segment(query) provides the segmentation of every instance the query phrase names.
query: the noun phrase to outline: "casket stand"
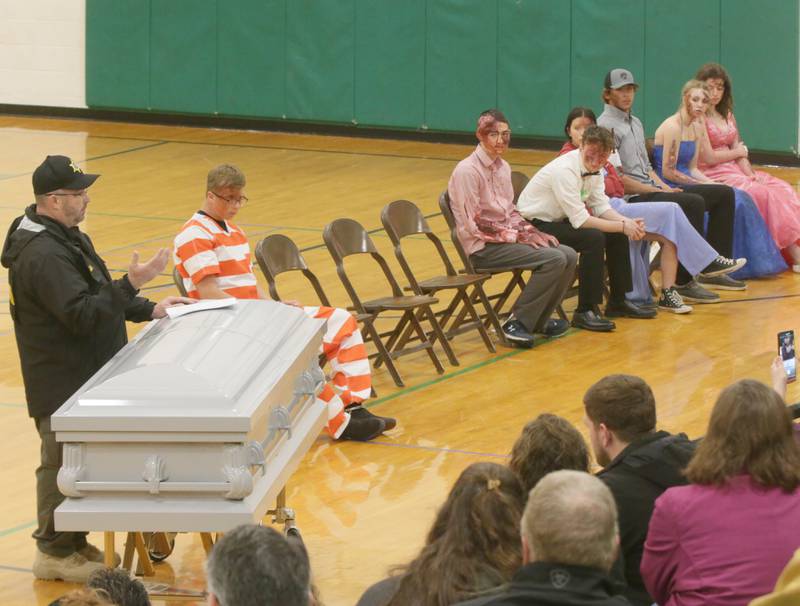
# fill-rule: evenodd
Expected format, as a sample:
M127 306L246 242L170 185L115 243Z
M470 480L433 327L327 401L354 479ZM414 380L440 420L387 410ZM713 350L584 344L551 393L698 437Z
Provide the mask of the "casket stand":
M317 360L324 330L324 320L309 319L302 310L272 301L239 301L231 307L188 314L175 319L166 318L149 324L51 416L57 440L63 443L63 463L58 475L58 486L66 498L55 512L55 528L60 531L106 531L107 560L113 557L113 532L197 532L202 532L207 550L210 533L224 532L242 523L259 523L270 510L280 522L292 523L291 510L285 509L284 486L328 420L326 404L316 398L325 381Z

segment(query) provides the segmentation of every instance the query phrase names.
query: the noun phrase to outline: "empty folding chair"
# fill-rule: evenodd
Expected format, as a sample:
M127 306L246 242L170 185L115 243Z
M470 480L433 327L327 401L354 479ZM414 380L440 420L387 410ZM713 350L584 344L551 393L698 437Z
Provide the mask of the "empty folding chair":
M324 241L336 265L337 272L358 313L374 313L379 318L385 312L401 312L401 317L392 330L380 334L379 338L388 337L384 344L388 354L385 360L375 360L375 367L384 361L398 386L404 386L393 362L396 358L422 349L426 351L437 372L441 374L444 370L433 348L434 342L439 341L452 365L458 365L457 359L430 306L438 302L437 298L426 295L404 295L384 258L378 251L368 233L357 221L350 219L337 219L325 227L323 234ZM367 253L379 265L392 293L388 296L362 301L355 289L345 269L344 262L347 256ZM429 338L417 316L417 312L430 323L434 338ZM407 347L409 334L404 333L408 324L419 341L417 345Z
M529 177L523 173L519 171L512 171L511 174L512 186L514 194L513 202L515 206L521 193L529 181Z
M473 300L481 300L486 314L500 339L505 340L499 321L481 285L491 277L489 274L458 274L451 262L440 239L433 233L427 221L418 207L408 200L397 200L384 207L381 214L382 223L393 244L396 257L413 291L418 294L436 295L437 292L447 290L455 291L451 301L445 309L437 314L443 330L448 337L470 330L477 330L490 352L496 352L495 348L478 313L473 304ZM415 276L402 250L402 239L408 236L424 234L433 245L445 269L446 274L420 280ZM464 322L467 317L472 320Z

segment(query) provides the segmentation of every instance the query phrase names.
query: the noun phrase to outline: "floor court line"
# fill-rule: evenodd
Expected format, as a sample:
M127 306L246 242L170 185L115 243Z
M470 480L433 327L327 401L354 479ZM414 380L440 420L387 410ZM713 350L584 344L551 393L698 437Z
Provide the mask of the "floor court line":
M87 162L116 156L152 148L164 145L169 142L165 141L160 141L147 145L118 151L107 154L91 157L76 161L79 164ZM8 180L25 176L31 176L34 171L28 171L28 172L5 175L0 176L0 180ZM130 139L134 141L138 139Z
M467 455L506 459L511 455L481 452L447 448L443 447L427 446L415 444L409 444L393 443L375 440L364 442L365 445L376 446L381 446L412 449Z
M15 533L26 529L34 526L38 523L34 520L33 521L29 521L19 525L9 528L0 531L0 537L5 537Z
M0 570L4 570L9 571L26 573L31 574L33 571L30 569L0 564Z

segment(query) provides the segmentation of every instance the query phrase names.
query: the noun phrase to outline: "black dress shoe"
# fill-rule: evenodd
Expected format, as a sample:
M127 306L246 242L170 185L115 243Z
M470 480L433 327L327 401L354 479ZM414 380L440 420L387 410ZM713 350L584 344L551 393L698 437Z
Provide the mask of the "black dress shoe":
M350 413L351 417L356 419L373 418L377 418L383 420L385 425L384 430L385 431L393 429L396 425L396 418L386 417L374 414L366 408L359 404L360 405L354 405L346 408L346 411Z
M609 317L625 317L639 319L650 319L656 317L657 313L656 309L650 309L642 308L627 300L620 302L609 302L605 311L605 315Z
M608 332L614 330L616 327L615 323L604 318L592 310L582 312L573 312L572 326L592 331L601 332Z

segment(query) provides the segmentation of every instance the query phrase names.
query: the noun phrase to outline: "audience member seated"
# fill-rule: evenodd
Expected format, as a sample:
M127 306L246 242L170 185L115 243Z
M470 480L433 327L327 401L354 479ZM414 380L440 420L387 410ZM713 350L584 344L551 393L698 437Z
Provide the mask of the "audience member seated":
M248 200L244 193L246 176L234 165L219 165L208 172L204 205L184 225L174 241L174 262L183 280L184 286L190 297L204 299L235 297L243 299L264 299L268 298L259 286L252 270L251 257L246 234L231 221ZM322 349L331 366L333 383L327 383L318 397L328 404L328 432L335 439L370 440L395 426L395 419L375 416L359 404L371 395L371 371L362 336L355 319L348 311L339 308L306 306L302 308L309 317L327 319ZM299 307L298 302L287 302Z
M559 243L557 239L536 229L523 219L515 208L510 166L502 157L508 147L511 135L507 117L496 108L484 112L479 116L476 133L479 143L474 152L456 166L449 181L448 190L459 241L474 268L480 270L520 268L533 270L533 274L512 307L512 314L503 325L503 332L510 343L523 347L532 347L534 341L533 332L550 337L560 336L570 328L567 322L549 318L573 282L577 257L575 251Z
M206 564L209 606L310 606L314 604L310 587L310 566L305 549L298 540L285 537L272 528L254 525L242 525L225 534L214 546Z
M521 480L524 491L528 493L544 476L551 472L564 469L588 472L590 465L588 448L581 434L566 420L553 414L545 413L526 424L512 448L509 466Z
M800 602L800 548L795 553L792 559L783 571L776 584L774 591L750 602L750 606L797 606Z
M642 576L651 595L660 606L687 606L713 604L717 606L741 605L772 590L779 576L800 543L800 448L794 438L791 418L785 403L773 389L753 380L742 380L723 390L712 410L707 432L686 470L686 476L691 484L668 489L657 501L651 518L641 566Z
M72 591L58 599L52 602L49 606L116 606L104 591L85 587Z
M718 259L719 255L692 226L679 206L671 202L640 202L634 205L625 202L623 181L610 160L601 171L604 178L605 192L613 209L631 219L641 217L645 223L645 240L659 242L661 249L660 265L662 291L658 303L658 308L679 314L691 312L692 308L685 304L675 288L679 260L691 275L717 275L735 270L735 264L726 259ZM633 282L633 291L626 293L626 297L636 303L647 303L651 301L649 282L650 259L648 245L641 241L629 241ZM565 126L565 132L568 138L562 147L560 155L578 149L585 129L596 124L595 114L590 108L576 107L569 112ZM611 154L618 159L617 154Z
M470 464L456 481L446 501L437 514L420 554L408 565L398 568L392 576L377 583L368 589L359 600L357 606L438 606L452 604L508 582L521 563L519 547L520 523L526 496L515 474L506 467L495 463L484 462Z
M536 228L557 238L580 253L578 303L573 319L573 325L588 330L606 332L615 329L614 323L602 317L599 310L603 297L605 266L608 270L609 294L606 315L612 317L653 318L656 314L655 310L641 308L626 299L625 295L632 287L629 240L641 240L645 234L644 220L638 218L630 219L620 214L611 207L604 192L604 181L599 171L605 166L613 149L613 139L610 131L596 126L591 126L584 131L579 149L567 153L548 163L533 176L519 196L517 207L521 215L532 223Z
M647 529L656 499L668 488L687 483L682 473L696 447L684 434L672 435L664 431L656 431L656 408L653 392L641 378L628 375L609 375L591 386L584 396L586 423L597 462L604 467L597 475L610 489L615 499L619 514L621 557L615 564L612 575L618 583L626 585L623 592L634 605L648 606L654 602L646 589L639 570Z
M692 185L714 184L712 180L697 167L700 150L705 144L703 140L705 132L702 121L709 104L709 94L705 84L692 79L683 86L679 110L663 122L655 132L655 143L653 151L656 172L667 183L675 187L685 188ZM746 238L748 242L747 255L751 261L755 258L760 265L771 264L779 270L786 267L752 200L745 191L734 189L736 216L734 224L734 250L738 238ZM701 284L708 287L726 290L744 290L745 283L727 276L706 277L698 279ZM744 225L748 229L743 232Z
M126 570L119 568L114 569L108 568L102 568L91 573L87 581L87 587L104 591L116 606L150 606L150 599L144 586L139 580L132 578Z
M646 148L644 131L641 121L631 113L638 85L630 71L618 68L609 71L605 78L603 94L604 110L598 119L598 124L607 128L614 134L615 146L619 153L625 194L629 202L666 201L678 203L692 225L720 255L726 258L733 257L734 195L732 189L719 185L694 185L683 188L674 188L665 183L652 168ZM682 264L678 269L676 288L683 299L689 302L704 303L719 303L719 296L700 286ZM706 210L709 214L708 229L704 226Z
M776 244L792 259L794 272L800 272L800 201L792 185L765 172L754 170L748 160L749 151L741 139L733 112L733 99L731 79L723 66L716 63L707 63L700 68L695 77L706 83L710 97L710 102L704 121L703 137L705 145L701 146L699 163L704 173L714 180L745 191L752 197Z
M462 606L568 605L579 606L608 606L630 604L623 596L613 594L613 586L607 575L618 550L618 538L616 509L612 495L602 482L585 472L562 470L547 474L530 493L521 523L522 553L523 566L517 571L509 584L501 589L463 603Z

